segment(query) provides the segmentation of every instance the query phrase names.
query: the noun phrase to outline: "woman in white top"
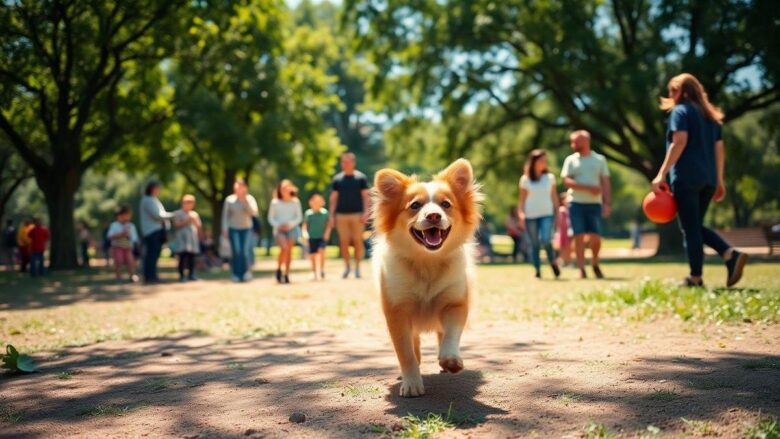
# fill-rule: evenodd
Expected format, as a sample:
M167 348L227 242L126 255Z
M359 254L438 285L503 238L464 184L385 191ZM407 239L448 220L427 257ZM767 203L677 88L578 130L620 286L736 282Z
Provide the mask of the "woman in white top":
M558 210L558 197L554 175L548 171L546 152L540 149L535 149L530 153L525 165L524 173L519 182L520 189L518 213L520 228L526 230L530 236L532 257L536 278L541 278L540 267L540 248L544 247L546 251L548 260L556 278L560 275L560 270L555 261L555 256L551 241L553 227L557 219L555 214Z
M290 283L289 278L292 250L298 237L298 230L303 218L301 204L297 196L297 189L290 180L285 179L280 182L275 191L268 213L268 222L272 226L275 239L280 251L277 262L276 280L280 283Z
M230 262L233 282L247 281L251 279L251 269L249 265L250 255L254 250L250 245L249 235L252 227L252 217L258 214L257 200L248 192L248 187L244 179L236 179L233 188L234 192L225 199L222 215L222 231L223 239L229 239L231 250L231 258Z

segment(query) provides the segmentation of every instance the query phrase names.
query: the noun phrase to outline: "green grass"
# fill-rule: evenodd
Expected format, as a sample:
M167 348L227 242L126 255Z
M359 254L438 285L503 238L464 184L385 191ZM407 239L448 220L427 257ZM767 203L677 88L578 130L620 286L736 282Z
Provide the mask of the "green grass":
M591 422L583 428L583 437L587 439L613 439L618 438L618 435L609 431L604 424Z
M556 396L555 399L560 403L567 407L581 401L582 397L578 395L572 394L563 393Z
M586 292L579 295L578 301L572 304L561 303L558 307L569 309L563 314L581 313L591 318L597 318L604 315L611 316L623 316L632 321L640 321L670 316L684 321L707 322L740 322L744 321L768 323L780 322L780 288L758 289L707 290L677 287L673 283L656 280L646 280L637 285L612 287Z
M256 338L298 331L356 329L376 326L377 302L368 267L362 281L337 282L340 266L337 261L329 261L329 278L324 282L308 282L308 267L304 261L295 261L292 285L277 285L271 281L267 263L259 265L267 270L257 272L259 279L248 285L230 284L227 273L203 273L204 281L184 286L175 283L153 288L115 284L106 270L68 274L56 273L42 280L35 280L12 273L0 272L0 303L11 303L10 307L0 307L0 346L10 342L30 353L107 341L157 337L180 333L228 338ZM742 284L751 289L729 291L680 289L662 280L683 278L688 268L682 263L620 262L603 264L604 271L614 279L579 281L574 270L564 269L563 280L552 281L548 266L543 270L544 280L534 281L532 268L527 265L482 265L478 267L479 298L472 322L525 321L539 319L565 320L584 316L599 322L613 321L613 315L638 321L672 318L696 324L722 321L738 324L745 320L757 323L777 323L780 318L780 263L750 264ZM722 275L722 265L705 264L705 279L712 285L718 285L713 279ZM128 359L148 354L138 351L122 354ZM163 267L164 276L175 275L171 267ZM555 353L539 355L542 360L554 358Z
M73 373L69 371L62 371L64 372L60 372L57 374L57 378L61 380L68 380L72 379L73 375Z
M373 432L394 438L401 439L427 439L437 437L439 433L461 426L468 425L473 425L479 422L469 415L456 415L453 411L453 406L451 402L447 412L442 414L436 413L430 413L426 416L422 417L410 414L402 418L402 423L400 428L393 430L381 425L372 425Z
M167 389L176 383L174 381L167 378L155 378L146 380L144 386L146 390L153 392L158 392Z
M709 436L715 434L711 421L697 420L690 420L683 417L681 419L686 425L688 430L700 436Z
M7 423L11 424L20 422L23 418L22 414L14 411L9 407L0 405L0 423Z
M342 391L342 395L358 399L374 398L378 397L382 394L382 390L378 386L366 384L349 384L344 387Z
M98 405L96 406L84 411L82 414L87 416L91 416L95 417L100 416L123 416L128 414L139 409L141 407L132 407L128 405Z
M780 439L780 420L773 416L762 417L754 424L748 425L744 432L743 437L745 439Z

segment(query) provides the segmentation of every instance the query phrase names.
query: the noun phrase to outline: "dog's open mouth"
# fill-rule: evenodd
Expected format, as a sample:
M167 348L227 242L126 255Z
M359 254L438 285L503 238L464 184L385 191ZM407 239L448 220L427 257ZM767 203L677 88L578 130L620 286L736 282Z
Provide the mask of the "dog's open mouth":
M410 230L415 239L429 250L437 250L442 246L450 231L451 227L444 229L439 228L434 226L424 230L419 230L412 227Z

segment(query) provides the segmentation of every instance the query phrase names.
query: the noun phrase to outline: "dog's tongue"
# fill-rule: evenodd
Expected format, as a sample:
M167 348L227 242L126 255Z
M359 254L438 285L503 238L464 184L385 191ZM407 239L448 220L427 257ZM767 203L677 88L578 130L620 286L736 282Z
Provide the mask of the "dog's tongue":
M432 227L424 231L424 236L426 244L430 246L438 246L442 241L442 234L440 229L436 227Z

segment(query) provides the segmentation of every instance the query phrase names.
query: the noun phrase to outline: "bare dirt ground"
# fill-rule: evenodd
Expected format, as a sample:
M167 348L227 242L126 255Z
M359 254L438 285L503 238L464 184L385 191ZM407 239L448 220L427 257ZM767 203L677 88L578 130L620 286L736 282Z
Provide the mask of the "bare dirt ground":
M463 351L466 370L456 375L439 373L432 335L423 339L423 371L427 395L412 399L398 397L397 364L379 312L356 327L296 331L285 335L248 338L179 333L165 337L112 341L34 354L43 372L24 376L0 376L0 427L0 437L357 437L389 435L403 430L405 416L448 412L455 427L440 433L440 437L582 437L588 423L601 423L610 431L631 437L656 432L661 435L740 437L746 425L763 415L780 415L780 329L779 325L738 324L692 329L673 319L627 325L571 319L555 322L536 319L509 321L478 318L464 334ZM327 295L312 294L295 305L317 311L319 302L333 300ZM261 292L273 282L265 277L241 287ZM368 280L337 282L371 292ZM154 293L158 299L179 292L162 284ZM297 423L288 420L293 413L305 414L305 422ZM213 282L201 282L190 288L215 289Z

